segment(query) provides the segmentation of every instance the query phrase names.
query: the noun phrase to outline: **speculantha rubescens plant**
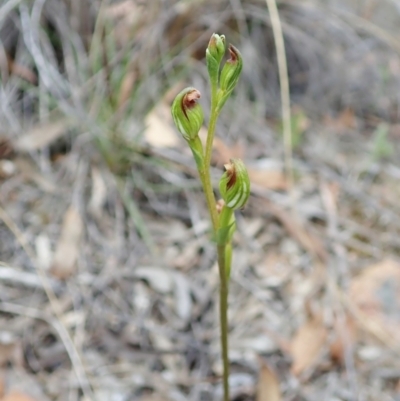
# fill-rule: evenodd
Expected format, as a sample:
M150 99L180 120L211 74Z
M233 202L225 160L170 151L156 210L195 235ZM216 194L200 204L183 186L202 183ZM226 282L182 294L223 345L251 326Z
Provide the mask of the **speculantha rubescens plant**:
M206 53L206 59L211 88L211 101L210 118L205 148L198 135L204 119L203 111L198 101L200 93L196 88L189 87L181 91L176 97L172 105L172 114L175 125L189 146L193 154L199 174L206 200L212 224L213 237L216 241L220 279L220 315L223 374L224 401L229 401L229 386L228 327L227 317L229 284L232 256L232 238L236 228L234 211L244 207L249 197L250 191L250 180L244 163L239 159L232 159L227 163L219 184L219 188L222 199L217 202L214 193L210 173L210 166L213 142L217 119L221 110L233 91L239 79L243 65L241 53L232 45L228 46L230 58L226 61L221 72L219 68L226 51L225 36L213 34L210 39Z

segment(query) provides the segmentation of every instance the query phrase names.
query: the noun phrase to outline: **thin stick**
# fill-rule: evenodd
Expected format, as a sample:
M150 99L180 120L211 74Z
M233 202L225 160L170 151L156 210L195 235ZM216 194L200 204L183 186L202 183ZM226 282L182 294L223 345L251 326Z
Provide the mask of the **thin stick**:
M281 107L283 130L285 157L285 166L289 187L292 188L294 180L293 173L292 137L290 100L289 81L285 46L281 21L278 10L276 0L266 0L266 2L269 12L276 50L280 85Z

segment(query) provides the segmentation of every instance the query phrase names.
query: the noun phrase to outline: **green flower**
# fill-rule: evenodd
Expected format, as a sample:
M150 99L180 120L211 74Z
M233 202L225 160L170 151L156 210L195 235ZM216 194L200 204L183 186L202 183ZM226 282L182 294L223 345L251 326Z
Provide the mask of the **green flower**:
M215 59L219 65L225 53L225 36L223 35L219 35L214 33L211 37L208 46L206 50L206 57L211 57Z
M227 60L221 72L220 81L220 86L222 90L228 92L232 92L238 81L242 70L243 64L242 57L240 53L237 48L230 44L228 49L230 54L230 59Z
M221 195L227 207L234 210L239 209L244 207L250 195L250 181L247 170L243 162L239 159L231 159L229 163L224 166L226 171L224 173L219 184Z
M201 95L197 89L190 87L183 89L176 97L171 109L173 119L176 126L186 141L191 141L198 137L198 133L203 123L204 117L202 107L197 102Z
M206 56L207 68L209 73L210 79L212 84L216 87L218 82L219 68L220 64L225 53L225 35L219 35L214 33L211 37L208 47L206 50Z
M230 54L230 58L226 62L221 72L220 79L220 89L218 93L219 99L218 105L219 109L221 109L237 84L243 67L243 62L242 57L239 51L233 45L229 45L228 49Z

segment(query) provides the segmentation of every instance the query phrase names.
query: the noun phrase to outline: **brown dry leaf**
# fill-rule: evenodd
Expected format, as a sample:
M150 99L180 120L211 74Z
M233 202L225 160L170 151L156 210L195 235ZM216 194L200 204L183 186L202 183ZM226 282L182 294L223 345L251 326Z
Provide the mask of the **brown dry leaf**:
M151 111L147 116L145 122L147 127L145 133L145 139L150 145L158 148L173 147L177 147L180 143L178 135L172 125L172 119L169 106L162 102Z
M400 339L400 323L398 318L400 310L400 264L393 260L388 259L367 268L359 275L353 279L349 289L349 298L358 308L362 312L368 317L373 319L387 333L394 337L399 343Z
M286 190L288 185L287 180L283 172L278 170L248 168L248 171L251 183L259 186L265 189L278 190Z
M281 392L278 378L274 371L265 363L261 361L261 368L258 380L257 389L256 401L278 401L282 400L282 396Z
M238 158L242 159L244 155L244 145L239 142L232 146L228 146L219 138L214 138L213 148L217 154L213 155L213 159L217 166L222 166L227 163L230 159L234 158Z
M70 206L65 215L63 220L61 234L56 249L51 270L52 274L58 278L65 279L74 274L81 244L81 240L83 232L83 223L78 212L74 206Z
M66 130L67 126L65 119L55 123L48 123L43 125L39 125L34 127L30 130L23 136L17 139L14 143L14 149L21 152L28 152L40 149L48 145L53 142L64 134Z
M346 352L351 352L357 340L357 327L353 317L348 314L343 320L343 321L338 318L335 319L334 324L335 337L334 338L330 345L330 353L332 360L341 365L343 365L345 360Z
M21 392L15 390L10 392L3 397L1 401L36 401L35 399Z
M314 317L299 328L292 340L290 349L293 362L291 370L294 375L299 375L309 368L315 365L323 347L326 342L328 333L320 318Z

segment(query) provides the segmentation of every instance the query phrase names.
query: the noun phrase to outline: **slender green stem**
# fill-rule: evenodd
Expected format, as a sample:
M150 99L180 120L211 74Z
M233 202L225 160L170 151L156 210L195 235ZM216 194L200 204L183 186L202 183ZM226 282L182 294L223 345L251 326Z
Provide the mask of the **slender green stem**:
M215 234L218 228L218 215L216 207L216 203L213 191L213 188L211 180L210 169L213 141L218 114L217 107L217 88L212 86L211 93L211 114L206 143L206 147L205 151L203 168L199 170L200 177L202 182L203 188L205 195L207 204L212 222L214 234Z
M231 258L226 258L227 254L226 248L227 244L223 244L217 246L219 272L220 276L220 315L221 337L221 342L223 366L223 377L224 401L229 401L229 366L228 343L228 318L227 314L228 308L228 273L230 270L230 262ZM223 223L220 219L217 212L216 203L213 191L210 172L210 168L214 135L219 112L217 106L217 87L213 85L211 91L211 113L206 144L203 166L199 170L201 180L213 226L214 236ZM230 218L228 213L224 213L224 221Z
M214 194L209 171L204 165L203 168L199 169L199 173L205 196L212 223L214 236L217 231L218 227L218 216L215 197Z
M217 88L212 86L211 93L211 114L209 124L206 144L205 159L205 168L209 170L210 162L211 164L212 149L215 132L216 124L218 117L219 113L217 107Z
M226 244L222 244L217 246L219 272L220 278L220 313L221 341L223 368L223 377L224 401L229 401L229 366L228 343L228 318L227 314L228 310L228 278L227 271L230 271L230 266L226 265L230 262L230 258L226 259ZM217 86L212 84L211 93L211 113L206 144L204 168L205 168L204 182L203 185L207 196L207 192L206 188L212 187L210 173L210 168L213 143L217 121L219 113L217 106ZM213 221L214 232L217 233L217 230L221 227L223 222L219 220L215 207L210 211L211 215L215 212L216 218L216 225ZM229 216L224 214L229 220ZM215 199L213 195L214 204Z
M225 205L222 210L220 214L219 221L219 228L227 228L233 225L235 225L235 221L234 219L232 220L233 215L234 211L230 208ZM234 232L229 230L224 233L224 237L218 240L223 241L219 243L221 245L226 243L230 241L230 234Z
M228 343L228 318L227 314L228 310L228 293L229 289L228 278L226 271L231 268L226 265L226 245L218 245L218 260L220 279L220 315L221 337L222 356L223 364L223 375L224 401L229 401L229 366Z
M228 273L230 270L230 258L226 259L226 248L227 244L217 246L219 272L220 276L220 315L221 337L221 342L223 366L223 375L224 401L229 401L229 366L228 343L228 318L227 314L228 308ZM208 207L212 221L214 234L216 234L219 227L219 221L216 207L216 203L212 187L209 170L203 169L199 171Z

